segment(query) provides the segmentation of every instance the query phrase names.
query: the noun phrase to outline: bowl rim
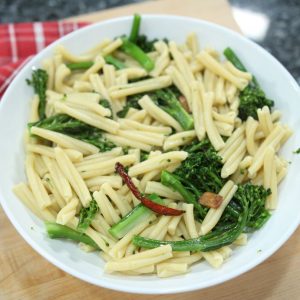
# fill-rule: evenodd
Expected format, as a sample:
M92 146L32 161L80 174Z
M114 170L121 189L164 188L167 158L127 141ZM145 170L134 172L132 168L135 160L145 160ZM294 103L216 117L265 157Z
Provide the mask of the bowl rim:
M300 213L297 218L290 223L285 235L278 237L271 248L266 249L254 260L247 263L227 274L221 276L209 281L203 281L198 285L179 286L167 288L163 290L159 290L154 287L145 288L141 291L138 285L135 287L123 285L121 286L108 279L101 278L101 282L99 282L99 278L93 277L76 270L61 262L53 256L49 254L24 230L6 204L4 197L0 197L0 202L6 215L20 235L31 247L43 257L57 267L67 273L79 279L97 286L122 292L141 294L172 294L199 290L220 284L232 279L250 270L264 261L277 251L291 236L300 224ZM173 15L171 14L142 14L144 19L167 18L182 21L193 21L213 28L230 35L237 39L241 39L245 42L255 47L257 51L261 52L269 57L281 70L289 80L291 85L300 96L300 88L298 84L291 74L286 69L275 57L259 45L239 33L228 28L208 21L191 17ZM10 91L14 89L23 73L25 73L30 64L39 64L45 51L66 40L74 38L78 33L89 32L91 28L95 28L104 24L112 24L132 19L131 15L117 17L95 23L76 30L58 39L50 44L37 54L24 65L21 70L13 80L3 95L0 107L0 115L6 103L9 99Z

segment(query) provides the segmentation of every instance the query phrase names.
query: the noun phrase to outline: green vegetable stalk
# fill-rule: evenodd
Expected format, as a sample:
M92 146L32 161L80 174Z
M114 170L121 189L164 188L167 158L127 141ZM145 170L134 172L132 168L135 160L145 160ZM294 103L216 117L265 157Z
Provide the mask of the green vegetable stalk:
M175 86L170 86L170 87L163 89L158 90L151 92L138 94L127 97L127 102L124 108L120 111L119 111L117 115L122 118L125 117L130 107L138 109L142 109L138 103L138 102L143 96L147 94L155 104L156 104L162 109L169 114L178 121L184 130L191 130L194 126L194 122L192 116L188 113L186 111L182 106L178 98L180 96L180 92L176 88Z
M123 43L121 47L122 50L127 54L137 61L143 68L149 72L154 68L154 63L150 57L140 48L135 44L131 42L128 38L124 37L122 39Z
M66 64L67 67L71 70L81 70L88 69L95 63L91 61L86 61L86 62L70 63Z
M132 243L139 247L148 248L155 248L167 244L171 245L173 251L210 251L218 249L226 245L233 243L242 232L251 232L259 229L266 223L270 216L270 213L265 208L265 202L268 195L270 195L270 190L266 190L262 186L258 186L248 183L243 185L239 185L238 189L230 203L235 203L233 208L238 210L238 214L235 218L231 218L228 221L228 211L225 210L221 219L213 230L207 234L194 239L179 241L162 241L150 239L139 236L135 236ZM230 206L228 205L226 209Z
M193 204L195 209L200 217L200 218L204 218L205 214L205 210L204 209L198 202L198 198L192 193L187 189L185 188L178 177L172 174L165 170L164 169L161 173L161 183L175 191L179 192L187 203Z
M259 83L253 75L252 79L253 78L249 85L242 91L241 91L239 96L240 100L239 109L239 116L242 120L246 120L250 116L254 118L254 119L258 119L257 113L257 109L262 107L267 106L271 109L274 105L274 101L270 99L266 98L264 91L261 89ZM247 71L245 67L237 56L232 49L228 47L224 50L224 54L227 59L237 68L242 71L246 72Z
M69 116L64 114L58 114L42 120L37 122L29 123L28 125L29 129L34 126L46 129L64 134L91 144L99 148L101 152L109 151L115 147L115 144L107 140L103 136L103 132L99 129L91 126Z
M66 226L55 223L47 222L45 222L46 230L50 238L58 238L69 239L77 242L81 242L91 246L96 249L99 249L98 245L88 236L84 234L70 228Z
M193 129L194 125L194 122L192 117L182 106L176 96L170 88L165 88L167 89L163 89L155 91L155 95L154 99L160 107L180 123L181 127L185 130L189 130Z
M218 193L226 182L221 178L222 160L218 154L207 139L200 142L196 140L182 149L183 150L188 152L188 156L175 171L175 172L171 174L165 170L161 174L161 183L180 193L187 203L191 203L194 204L195 214L196 218L203 221L208 209L199 204L198 199L205 192L209 192Z
M135 236L132 241L134 245L144 248L154 248L158 247L162 245L171 245L173 251L200 251L204 252L218 249L224 246L232 244L243 231L247 218L247 213L248 211L247 204L244 204L243 210L236 223L230 226L227 226L226 230L220 229L194 239L179 241L162 241L150 239L139 236Z
M85 70L90 68L94 63L93 61L84 61L86 62L70 63L66 64L67 67L71 70ZM110 64L116 67L117 70L122 69L126 67L121 61L111 55L108 55L104 57L105 62L108 64Z
M265 202L268 195L270 195L270 190L266 190L262 186L258 186L248 183L243 185L239 185L238 189L231 202L235 203L233 208L238 210L238 216L230 221L226 221L226 210L223 214L222 218L214 229L209 233L203 236L193 239L188 240L171 242L167 241L161 241L149 239L138 236L134 237L133 242L136 246L147 248L154 248L163 245L170 244L173 251L209 251L218 249L235 241L238 236L243 232L251 232L259 229L266 223L270 216L270 213L265 208Z
M123 69L126 68L125 64L123 62L111 55L108 55L104 57L106 63L109 64L113 65L117 70Z
M48 78L48 75L46 71L42 69L37 69L32 72L32 78L31 80L27 79L27 83L33 87L35 93L38 95L39 99L39 104L38 109L39 117L41 120L45 118L46 118L45 110L46 106L46 94Z
M135 227L153 213L150 209L146 207L142 204L139 204L131 211L118 222L112 226L109 230L109 233L116 238L120 239L126 235L129 231ZM158 196L156 194L152 194L147 197L147 198L158 204L163 204L163 200Z
M139 34L139 30L141 21L141 16L138 14L134 14L134 17L131 29L131 33L130 34L129 39L132 43L136 43L137 38Z

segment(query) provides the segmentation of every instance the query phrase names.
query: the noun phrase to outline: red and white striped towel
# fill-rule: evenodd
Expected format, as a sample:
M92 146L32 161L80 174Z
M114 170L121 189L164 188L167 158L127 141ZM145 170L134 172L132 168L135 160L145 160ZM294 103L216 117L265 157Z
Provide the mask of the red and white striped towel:
M59 38L81 27L88 25L86 22L69 22L59 21L57 22L42 22L26 23L4 24L0 24L0 99L6 89L13 79L21 69L35 54L40 52L44 48Z

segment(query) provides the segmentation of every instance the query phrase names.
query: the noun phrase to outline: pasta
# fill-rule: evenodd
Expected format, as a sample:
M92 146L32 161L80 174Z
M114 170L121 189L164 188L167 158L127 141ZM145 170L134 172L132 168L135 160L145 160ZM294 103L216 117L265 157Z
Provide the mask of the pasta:
M186 274L195 263L206 263L218 269L229 259L235 247L246 245L249 237L244 229L256 230L264 224L257 222L256 216L268 218L271 210L275 210L279 199L278 186L288 172L288 163L278 152L293 132L288 127L280 122L281 111L273 111L269 99L264 105L256 106L249 113L242 103L253 96L256 81L250 73L243 70L225 55L226 60L214 48L200 48L196 33L190 33L183 45L171 41L159 40L150 43L151 49L138 49L138 55L132 53L139 45L131 45L127 38L106 39L84 54L75 55L63 46L58 46L53 56L43 62L43 69L37 70L45 75L44 94L39 93L33 97L25 140L26 159L25 166L27 181L17 184L13 189L14 193L37 217L49 222L46 226L50 236L55 238L55 233L51 232L51 226L73 230L69 238L77 241L81 249L87 252L100 250L102 259L106 260L105 271L109 273L117 272L130 275L155 274L161 278Z

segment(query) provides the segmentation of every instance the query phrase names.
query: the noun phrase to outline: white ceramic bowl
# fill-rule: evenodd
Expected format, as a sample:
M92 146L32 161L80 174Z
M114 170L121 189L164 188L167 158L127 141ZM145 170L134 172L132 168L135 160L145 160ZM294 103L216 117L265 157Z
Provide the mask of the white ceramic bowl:
M193 31L197 34L202 47L211 46L221 52L225 47L229 46L233 48L249 70L256 76L268 96L276 101L276 107L283 112L283 122L288 124L295 132L282 150L282 155L288 160L292 162L287 176L279 188L279 203L278 208L268 222L262 229L251 236L247 245L236 249L230 259L218 270L213 269L204 262L197 264L191 268L191 272L185 275L166 279L160 279L155 276L145 276L133 277L117 275L110 275L103 272L104 263L97 253L89 254L83 252L73 243L60 240L51 240L46 236L43 223L24 207L11 191L13 185L25 179L24 164L23 136L28 118L29 102L32 96L32 90L25 84L25 79L30 77L32 66L39 66L41 60L52 55L54 47L58 44L62 44L72 51L79 54L91 47L106 37L112 38L129 32L132 17L123 17L95 24L70 34L62 38L42 51L24 67L7 90L0 105L0 138L1 142L0 153L0 164L1 168L0 191L2 205L7 215L22 237L38 252L53 264L76 277L96 285L116 290L127 292L151 294L160 294L190 291L211 286L233 278L251 269L263 261L277 250L291 235L298 226L300 218L300 202L297 198L300 193L300 157L291 153L300 146L300 129L300 94L299 87L293 78L277 60L262 48L238 34L220 26L194 19L174 16L145 15L142 22L141 31L150 37L167 38L180 43L184 41L187 34Z

